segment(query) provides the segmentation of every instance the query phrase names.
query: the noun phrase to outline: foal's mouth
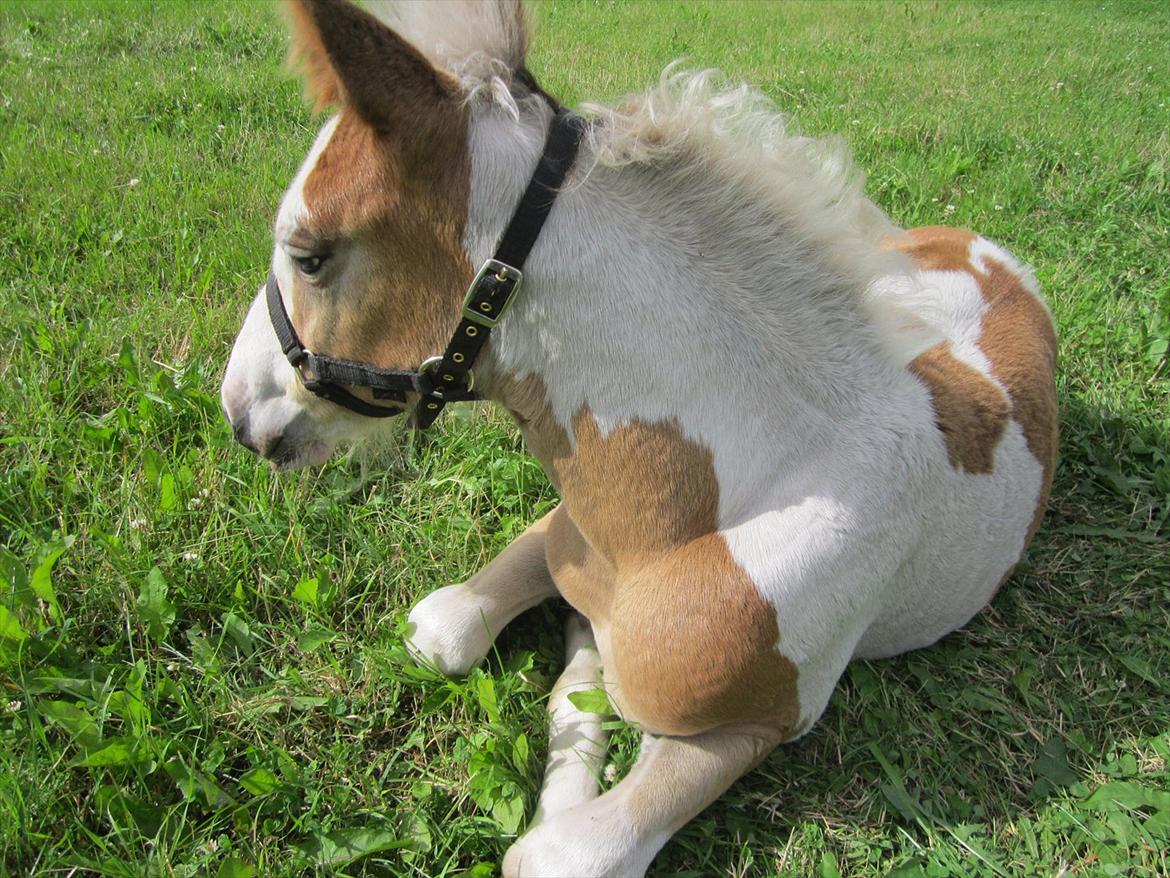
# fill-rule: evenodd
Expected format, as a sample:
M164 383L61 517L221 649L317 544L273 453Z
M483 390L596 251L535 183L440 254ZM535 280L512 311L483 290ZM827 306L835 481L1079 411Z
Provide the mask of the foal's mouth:
M289 471L323 464L333 453L335 446L329 443L318 441L310 441L298 443L292 442L282 436L271 448L267 449L264 455L273 471Z

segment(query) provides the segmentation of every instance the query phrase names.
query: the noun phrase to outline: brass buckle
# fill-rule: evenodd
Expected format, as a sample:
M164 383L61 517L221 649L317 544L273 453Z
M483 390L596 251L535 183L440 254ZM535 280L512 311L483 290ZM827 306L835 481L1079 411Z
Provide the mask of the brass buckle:
M465 296L462 307L462 318L492 330L508 311L522 282L523 274L520 270L495 259L487 259L471 283ZM490 274L494 274L498 280L502 281L510 279L514 282L504 301L492 309L494 313L485 313L471 307L475 293L481 282Z

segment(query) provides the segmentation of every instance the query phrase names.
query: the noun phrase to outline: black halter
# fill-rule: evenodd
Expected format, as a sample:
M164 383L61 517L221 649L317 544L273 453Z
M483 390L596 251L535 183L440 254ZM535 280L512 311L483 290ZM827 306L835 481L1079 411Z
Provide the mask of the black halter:
M563 108L556 108L542 154L526 190L496 248L494 257L485 261L469 287L463 303L461 319L443 354L426 359L415 371L385 369L368 364L311 353L304 348L287 313L275 275L270 274L265 292L270 319L283 351L307 391L367 417L388 417L404 413L409 394L419 395L414 421L420 429L430 426L447 403L481 398L474 390L472 366L496 325L511 305L523 279L522 268L553 206L559 189L574 162L586 124L582 118ZM391 400L401 405L385 406L369 403L350 392L346 387L368 387L376 399Z

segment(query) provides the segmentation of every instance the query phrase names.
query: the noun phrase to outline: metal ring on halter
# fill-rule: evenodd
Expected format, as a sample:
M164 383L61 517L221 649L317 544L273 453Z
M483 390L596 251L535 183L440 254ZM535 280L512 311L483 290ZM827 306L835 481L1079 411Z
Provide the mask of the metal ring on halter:
M434 355L425 359L420 365L418 371L421 374L427 374L443 362L444 357L441 355ZM466 384L464 389L469 392L474 389L475 382L475 378L473 370L469 369L464 373L466 376ZM432 391L433 395L437 391Z

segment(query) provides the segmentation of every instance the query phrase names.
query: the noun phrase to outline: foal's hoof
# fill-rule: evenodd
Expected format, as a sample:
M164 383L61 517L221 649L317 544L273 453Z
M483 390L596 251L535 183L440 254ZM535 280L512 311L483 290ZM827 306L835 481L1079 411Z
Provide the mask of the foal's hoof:
M438 589L420 601L409 613L407 646L417 659L435 666L446 676L463 676L486 657L492 640L481 605L473 598L462 583Z
M597 808L598 800L587 804L552 816L534 826L506 851L502 866L502 878L643 878L656 848L651 849L648 856L633 843L631 826L615 819L609 808Z

